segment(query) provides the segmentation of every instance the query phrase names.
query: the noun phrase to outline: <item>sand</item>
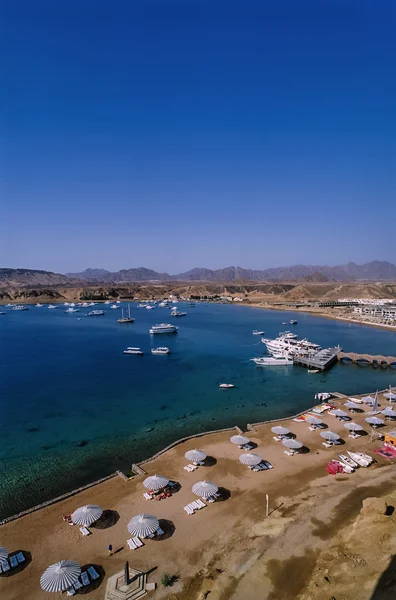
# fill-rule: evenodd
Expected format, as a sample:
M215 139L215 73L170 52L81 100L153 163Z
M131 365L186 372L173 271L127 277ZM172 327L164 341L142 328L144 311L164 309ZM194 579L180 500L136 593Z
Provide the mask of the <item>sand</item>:
M318 432L309 431L307 424L289 420L283 422L307 448L305 452L292 457L286 456L282 444L273 440L270 424L261 425L247 436L258 445L255 452L272 463L274 469L255 473L239 462L240 450L229 442L230 432L211 434L182 443L144 466L149 474L163 474L181 483L181 489L170 498L160 501L144 499L143 475L129 481L115 478L51 506L0 527L0 544L11 552L22 550L32 557L24 570L8 577L0 577L0 596L2 600L65 598L62 594L48 594L41 591L39 583L40 576L49 564L65 558L77 560L82 566L91 563L104 570L105 576L98 588L89 592L88 597L93 600L104 598L107 577L121 570L128 559L132 567L146 571L154 568L148 581L158 583L158 589L148 597L184 600L204 599L210 591L210 600L278 600L319 598L319 593L309 591L324 552L336 541L338 534L351 524L359 512L363 498L392 493L396 488L396 474L391 462L375 454L378 465L347 475L328 476L323 468L330 459L346 448L371 452L381 444L367 435L355 440L348 438L348 431L329 414L323 418L328 427L342 436L346 446L325 449ZM114 512L116 523L106 529L91 527L92 535L83 539L77 526L70 526L62 520L62 516L87 503L94 503ZM127 547L127 524L132 515L149 512L157 516L166 532L163 540L147 540L144 547L132 552ZM194 499L190 486L202 479L212 480L225 490L224 498L189 517L182 508ZM184 452L197 446L213 457L212 466L203 466L193 473L184 471ZM344 594L335 598L369 600L386 561L379 560L371 567L369 580L359 596ZM179 578L170 589L161 586L161 575L166 572ZM362 414L353 416L371 434ZM265 516L265 494L269 496L270 516ZM106 556L109 542L116 551L113 556ZM385 400L380 396L380 403L385 406Z

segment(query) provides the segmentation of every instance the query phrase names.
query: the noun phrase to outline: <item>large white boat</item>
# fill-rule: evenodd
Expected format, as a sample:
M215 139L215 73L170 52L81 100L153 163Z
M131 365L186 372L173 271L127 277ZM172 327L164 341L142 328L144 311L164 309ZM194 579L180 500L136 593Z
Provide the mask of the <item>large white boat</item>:
M158 347L152 349L151 352L154 355L165 355L170 353L170 349L167 347Z
M278 366L293 365L293 359L286 356L280 355L275 355L277 356L255 358L251 359L258 366Z
M12 310L15 311L24 311L29 310L28 307L27 307L23 305L16 305L14 306L13 306Z
M123 355L124 354L143 355L144 354L142 350L140 348L134 347L127 347L127 349L123 351Z
M79 309L78 308L68 307L65 312L66 313L74 313L79 312Z
M179 328L171 324L167 324L163 323L161 324L154 325L150 328L149 333L152 334L163 334L176 333L178 329Z
M279 337L274 340L266 338L261 338L262 343L266 345L268 351L272 354L288 354L292 356L305 355L317 352L322 348L320 346L311 342L306 339L300 340Z
M102 316L106 313L102 310L97 309L97 310L90 311L87 315L88 316Z

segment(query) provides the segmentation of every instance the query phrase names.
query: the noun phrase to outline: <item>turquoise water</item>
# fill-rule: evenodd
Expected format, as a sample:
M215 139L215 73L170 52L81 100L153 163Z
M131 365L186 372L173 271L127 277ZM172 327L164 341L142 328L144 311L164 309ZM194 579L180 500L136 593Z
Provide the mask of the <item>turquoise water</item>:
M261 329L272 338L285 328L281 323L295 317L299 323L292 330L323 346L342 344L343 350L396 355L396 333L290 312L266 311L242 306L197 304L195 308L179 304L189 315L172 321L180 327L175 336L150 336L147 331L152 324L170 320L169 309L160 308L150 311L130 305L136 323L120 325L116 321L122 311L106 308L105 317L85 318L88 308L74 314L65 314L63 306L55 310L33 307L27 312L8 311L0 320L0 519L119 469L128 469L132 463L149 456L172 441L191 433L290 415L311 406L315 392L331 390L352 394L396 385L396 371L367 368L339 364L326 373L312 376L302 367L257 368L249 359L265 352L265 346L251 333L253 329ZM152 356L149 349L155 345L168 345L173 353L168 356ZM142 347L145 356L123 356L122 351L127 345ZM234 390L220 391L217 385L222 382L230 382L236 386Z

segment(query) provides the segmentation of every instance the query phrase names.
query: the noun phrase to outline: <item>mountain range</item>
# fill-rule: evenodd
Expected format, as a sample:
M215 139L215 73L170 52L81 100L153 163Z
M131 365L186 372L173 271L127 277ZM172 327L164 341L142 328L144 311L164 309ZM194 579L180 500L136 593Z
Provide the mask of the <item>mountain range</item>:
M194 268L188 271L173 275L157 272L143 267L128 269L112 272L102 269L88 269L79 273L67 273L66 276L73 279L109 283L152 281L204 281L208 282L263 281L292 281L299 280L323 282L328 281L387 280L392 281L396 280L396 265L386 261L374 261L361 265L351 262L345 265L331 266L296 265L288 267L280 267L261 270L255 270L232 266L221 269Z

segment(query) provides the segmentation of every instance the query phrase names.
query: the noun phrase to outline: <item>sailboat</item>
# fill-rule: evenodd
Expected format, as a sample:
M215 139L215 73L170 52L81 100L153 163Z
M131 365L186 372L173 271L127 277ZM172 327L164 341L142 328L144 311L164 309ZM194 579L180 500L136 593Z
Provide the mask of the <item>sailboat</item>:
M116 321L119 323L133 323L135 319L131 317L130 312L130 306L128 303L128 317L124 317L124 311L122 307L122 317Z

